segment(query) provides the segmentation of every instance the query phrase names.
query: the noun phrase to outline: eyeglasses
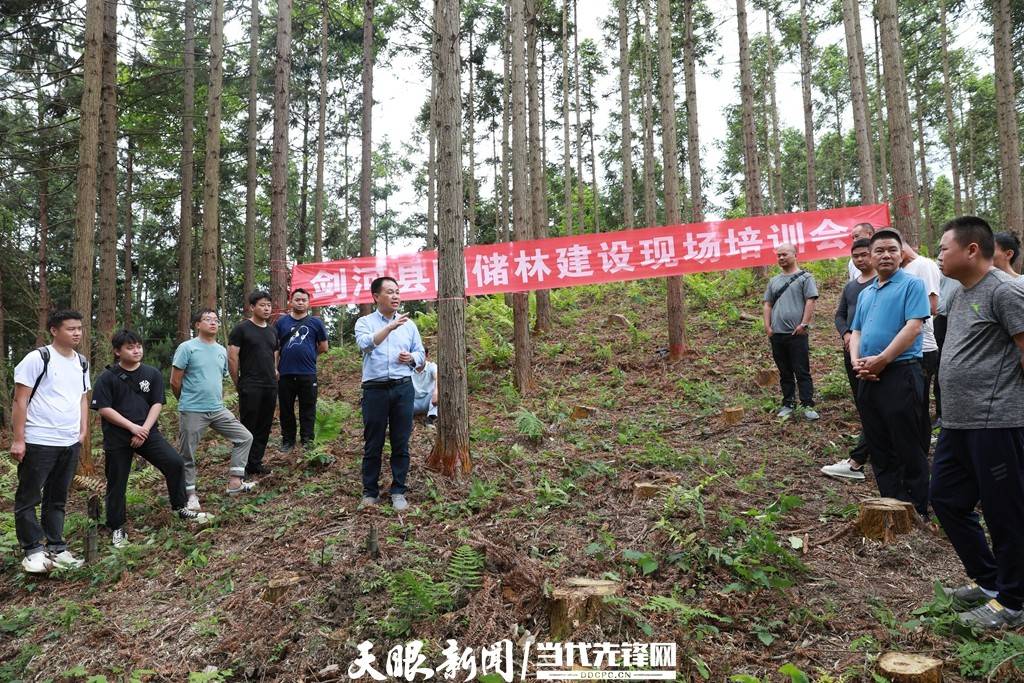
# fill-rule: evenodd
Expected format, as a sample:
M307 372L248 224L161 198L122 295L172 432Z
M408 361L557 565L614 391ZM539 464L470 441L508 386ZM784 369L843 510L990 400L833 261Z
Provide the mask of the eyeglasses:
M211 317L205 316L200 319L201 322L212 323L216 324L220 322L218 317Z

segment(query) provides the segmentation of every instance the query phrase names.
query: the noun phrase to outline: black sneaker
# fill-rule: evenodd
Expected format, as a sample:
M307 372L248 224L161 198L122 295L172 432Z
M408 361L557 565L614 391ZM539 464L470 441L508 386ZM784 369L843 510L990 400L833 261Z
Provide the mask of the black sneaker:
M193 523L199 525L205 525L212 521L213 516L207 513L200 511L191 510L187 508L182 508L174 512L182 522Z
M286 454L291 452L295 447L295 442L283 442L282 443L279 449L280 452Z

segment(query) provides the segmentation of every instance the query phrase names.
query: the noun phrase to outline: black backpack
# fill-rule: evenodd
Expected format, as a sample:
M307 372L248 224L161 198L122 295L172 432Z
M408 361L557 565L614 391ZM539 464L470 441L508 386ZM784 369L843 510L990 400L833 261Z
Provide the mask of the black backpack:
M28 402L31 402L40 385L43 378L47 373L50 356L49 348L44 346L36 349L40 354L43 361L43 370L36 379L31 392ZM82 368L83 375L82 379L83 393L88 390L86 379L88 374L89 366L88 360L81 354L75 351Z

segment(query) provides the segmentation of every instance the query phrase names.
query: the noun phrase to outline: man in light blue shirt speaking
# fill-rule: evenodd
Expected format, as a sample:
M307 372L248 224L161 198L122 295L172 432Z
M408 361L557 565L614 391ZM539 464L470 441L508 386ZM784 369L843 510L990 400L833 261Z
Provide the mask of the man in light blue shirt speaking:
M374 312L358 319L355 326L356 343L363 355L361 406L364 424L364 452L362 464L363 493L360 507L378 504L382 452L386 433L390 423L392 485L390 491L394 510L407 510L406 479L410 467L409 444L413 424L414 388L411 380L415 368L425 363L425 351L418 329L406 314L397 313L401 302L398 282L384 275L371 282L371 292L377 308Z

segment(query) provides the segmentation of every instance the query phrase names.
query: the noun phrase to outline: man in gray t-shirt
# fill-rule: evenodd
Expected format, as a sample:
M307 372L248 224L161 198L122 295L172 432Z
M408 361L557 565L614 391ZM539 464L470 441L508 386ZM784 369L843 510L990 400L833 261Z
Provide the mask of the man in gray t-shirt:
M782 273L772 278L769 282L764 295L764 324L771 343L772 355L780 374L780 384L783 395L783 405L778 413L778 417L786 417L793 413L796 407L797 386L805 418L811 420L818 419L819 415L813 408L813 385L810 373L808 335L818 293L812 274L798 268L795 247L790 244L782 244L775 250Z
M974 608L959 615L961 623L980 628L1024 625L1024 411L1024 289L1018 281L991 267L995 241L989 225L978 217L960 217L946 224L940 249L943 274L960 282L963 288L953 292L947 305L948 327L942 353L939 377L943 398L942 429L935 449L930 493L932 506L972 582L946 592L961 606ZM979 501L992 541L991 549L975 512Z

